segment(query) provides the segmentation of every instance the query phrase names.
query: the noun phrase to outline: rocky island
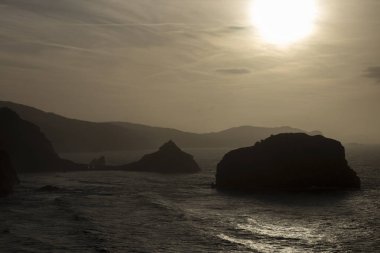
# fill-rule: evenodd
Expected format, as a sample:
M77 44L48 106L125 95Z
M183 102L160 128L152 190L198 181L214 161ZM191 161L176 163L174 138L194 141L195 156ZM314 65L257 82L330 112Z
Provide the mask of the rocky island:
M268 189L283 190L318 190L341 189L356 189L360 188L360 180L355 171L350 168L345 157L345 150L341 143L332 139L326 138L320 135L312 136L302 133L291 133L274 135L262 141L256 143L254 146L242 148L231 151L224 156L217 166L216 179L215 187L218 189L223 189L249 191Z
M200 168L193 158L193 156L182 151L173 141L169 141L160 147L158 151L154 153L145 155L138 161L122 166L122 170L137 171L141 171L161 173L171 173L175 174L188 173L195 173L201 170Z
M13 167L9 156L5 151L0 150L0 197L5 196L12 192L13 188L13 186L19 183L19 181L16 172Z

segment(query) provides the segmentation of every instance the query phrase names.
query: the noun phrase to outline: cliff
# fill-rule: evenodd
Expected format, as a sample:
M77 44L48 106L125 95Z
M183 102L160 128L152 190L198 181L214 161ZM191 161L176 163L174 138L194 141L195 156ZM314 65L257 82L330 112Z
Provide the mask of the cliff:
M79 165L69 161L60 158L53 148L50 142L36 125L22 119L14 112L7 108L0 108L0 148L6 151L10 157L13 165L17 172L55 171L70 169L84 169L86 166Z
M3 196L7 195L12 192L13 188L13 186L19 183L19 181L16 172L13 167L9 156L5 151L0 150L0 197Z

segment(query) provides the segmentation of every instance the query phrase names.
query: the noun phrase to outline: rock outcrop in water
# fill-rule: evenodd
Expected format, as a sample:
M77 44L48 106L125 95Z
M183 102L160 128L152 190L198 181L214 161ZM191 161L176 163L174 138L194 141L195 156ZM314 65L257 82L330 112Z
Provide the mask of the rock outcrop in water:
M16 172L13 167L9 156L5 151L0 150L0 197L3 196L7 195L12 192L13 188L13 186L19 183L19 181Z
M193 158L193 156L182 151L173 141L169 141L159 148L159 151L151 154L144 155L139 161L131 163L122 167L126 170L141 171L153 172L162 173L195 173L200 171L200 168Z
M345 150L341 143L335 140L326 138L320 135L315 136L311 136L301 133L275 135L257 143L253 146L234 150L226 154L217 166L216 181L216 187L219 189L228 189L248 191L262 189L283 189L306 190L331 189L360 188L360 179L353 170L349 167L345 157Z
M102 156L98 158L94 158L94 159L90 161L89 166L88 164L89 169L95 170L99 170L107 168L106 167L106 161L105 156Z
M62 190L59 187L51 185L45 185L45 186L38 188L37 191L44 192L56 192Z
M54 171L76 169L85 169L87 166L76 164L67 160L61 159L54 150L50 142L36 125L22 119L14 112L7 108L0 108L0 148L6 151L10 156L13 166L19 172Z

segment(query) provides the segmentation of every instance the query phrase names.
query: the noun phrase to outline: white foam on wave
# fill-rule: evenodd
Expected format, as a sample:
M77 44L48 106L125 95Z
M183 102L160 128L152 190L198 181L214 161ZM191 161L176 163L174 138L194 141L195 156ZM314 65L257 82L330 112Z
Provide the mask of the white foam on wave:
M326 235L322 234L318 231L312 228L308 227L297 226L293 224L291 225L283 225L260 222L252 218L248 218L246 223L242 224L240 223L236 225L237 228L243 230L248 231L254 234L262 235L267 237L288 239L295 240L301 240L310 244L314 244L318 242L326 239Z
M311 253L313 251L308 251L304 249L298 249L293 246L292 247L288 246L283 246L275 244L264 243L250 239L241 239L233 237L223 234L219 234L218 237L226 241L241 245L251 250L264 253L280 252L281 253L306 253L310 252Z

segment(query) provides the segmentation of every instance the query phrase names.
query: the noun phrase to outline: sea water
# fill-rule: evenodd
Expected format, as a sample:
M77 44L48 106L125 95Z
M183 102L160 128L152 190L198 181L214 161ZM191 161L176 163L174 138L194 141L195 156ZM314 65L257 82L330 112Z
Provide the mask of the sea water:
M89 171L66 173L38 174L20 174L21 185L17 187L13 195L0 200L0 252L262 252L380 252L379 220L380 216L380 148L372 147L354 146L347 151L349 162L362 179L362 190L312 193L272 193L238 194L219 192L209 186L214 180L215 168L218 162L226 151L221 149L215 150L202 149L185 151L192 153L203 169L201 173L190 175L162 175L158 174L114 171ZM140 154L127 152L106 153L109 162L120 163L137 158ZM78 160L88 160L92 154L67 154L64 156ZM36 190L45 185L60 187L58 191L44 192Z

